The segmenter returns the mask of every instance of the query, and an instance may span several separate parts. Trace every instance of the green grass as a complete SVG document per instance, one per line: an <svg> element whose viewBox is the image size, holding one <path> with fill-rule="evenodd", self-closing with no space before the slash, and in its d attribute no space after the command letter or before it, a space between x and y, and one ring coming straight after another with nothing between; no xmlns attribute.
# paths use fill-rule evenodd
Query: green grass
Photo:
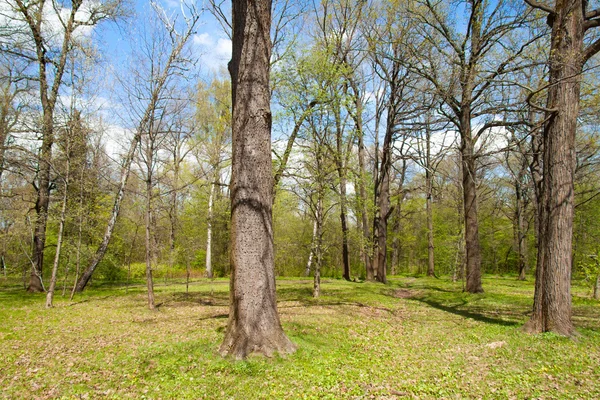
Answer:
<svg viewBox="0 0 600 400"><path fill-rule="evenodd" d="M183 285L156 285L159 312L147 311L143 285L129 288L96 287L70 302L58 296L55 309L44 310L44 295L26 295L21 288L3 287L0 294L0 398L100 398L281 399L508 398L589 399L600 398L600 303L590 299L587 289L574 287L574 320L580 334L575 341L550 334L531 336L520 331L531 307L533 284L500 277L486 277L483 295L463 294L460 283L425 278L393 277L388 285L327 280L322 285L322 298L311 298L311 280L287 279L278 282L279 309L284 329L299 349L293 356L269 359L254 357L240 363L221 358L217 353L227 321L228 291L227 280L203 281L193 283L187 296Z"/></svg>

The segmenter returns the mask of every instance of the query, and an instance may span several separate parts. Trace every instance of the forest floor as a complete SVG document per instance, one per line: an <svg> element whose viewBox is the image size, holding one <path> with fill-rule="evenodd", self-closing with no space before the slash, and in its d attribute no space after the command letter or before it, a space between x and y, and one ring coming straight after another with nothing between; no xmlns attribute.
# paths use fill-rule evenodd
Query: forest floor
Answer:
<svg viewBox="0 0 600 400"><path fill-rule="evenodd" d="M600 302L592 300L588 288L574 286L574 321L580 335L575 340L548 334L530 336L520 331L532 305L533 282L517 282L513 277L485 277L484 294L470 295L462 292L461 284L444 279L392 277L388 285L325 280L322 285L322 297L313 300L310 280L278 279L279 310L285 331L299 350L286 358L253 357L240 363L221 358L217 352L227 322L229 285L223 280L193 282L187 295L183 284L156 285L158 311L147 310L144 287L93 287L72 301L58 296L55 309L44 309L44 295L28 295L20 288L0 284L0 398L68 398L203 399L324 399L481 398L600 399Z"/></svg>

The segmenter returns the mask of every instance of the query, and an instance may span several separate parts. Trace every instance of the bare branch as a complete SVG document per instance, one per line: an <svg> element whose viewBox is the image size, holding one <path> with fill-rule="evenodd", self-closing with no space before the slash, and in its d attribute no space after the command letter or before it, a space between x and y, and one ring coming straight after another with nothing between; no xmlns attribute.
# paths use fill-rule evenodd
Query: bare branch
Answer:
<svg viewBox="0 0 600 400"><path fill-rule="evenodd" d="M538 9L546 12L552 15L556 14L555 13L555 10L551 7L545 4L539 3L538 1L532 0L525 0L525 3L536 9Z"/></svg>

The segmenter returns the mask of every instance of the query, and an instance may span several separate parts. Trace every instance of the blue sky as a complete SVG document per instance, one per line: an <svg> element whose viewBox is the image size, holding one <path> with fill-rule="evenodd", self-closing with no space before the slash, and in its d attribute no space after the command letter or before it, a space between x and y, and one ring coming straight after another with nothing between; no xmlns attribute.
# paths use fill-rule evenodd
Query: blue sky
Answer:
<svg viewBox="0 0 600 400"><path fill-rule="evenodd" d="M231 56L231 42L213 15L207 11L204 11L190 44L194 50L199 55L201 71L209 75L225 67ZM132 7L133 15L116 23L111 22L105 23L97 30L101 48L109 59L124 60L130 51L131 38L141 29L149 14L153 12L149 0L133 0ZM170 18L176 18L181 22L181 2L177 0L157 0L158 4L162 7ZM206 5L202 0L193 3L199 10Z"/></svg>

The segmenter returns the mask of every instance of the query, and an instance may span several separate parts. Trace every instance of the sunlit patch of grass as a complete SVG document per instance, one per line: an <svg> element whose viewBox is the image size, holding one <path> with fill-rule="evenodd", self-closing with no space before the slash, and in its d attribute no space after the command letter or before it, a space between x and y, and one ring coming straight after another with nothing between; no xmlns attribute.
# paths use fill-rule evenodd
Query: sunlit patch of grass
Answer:
<svg viewBox="0 0 600 400"><path fill-rule="evenodd" d="M574 319L580 334L576 341L551 334L529 336L520 331L532 305L533 283L495 276L484 278L485 294L471 295L463 292L461 284L446 279L393 277L388 285L324 280L320 299L312 298L311 279L287 279L278 281L279 310L285 331L298 346L298 352L285 358L251 357L242 363L220 358L217 351L226 326L229 301L227 279L195 281L186 294L184 284L156 285L158 312L147 311L144 286L122 287L99 286L69 301L58 296L54 310L43 309L44 295L29 295L17 288L0 290L0 398L191 398L275 399L408 398L600 398L600 307L579 288L574 288Z"/></svg>

